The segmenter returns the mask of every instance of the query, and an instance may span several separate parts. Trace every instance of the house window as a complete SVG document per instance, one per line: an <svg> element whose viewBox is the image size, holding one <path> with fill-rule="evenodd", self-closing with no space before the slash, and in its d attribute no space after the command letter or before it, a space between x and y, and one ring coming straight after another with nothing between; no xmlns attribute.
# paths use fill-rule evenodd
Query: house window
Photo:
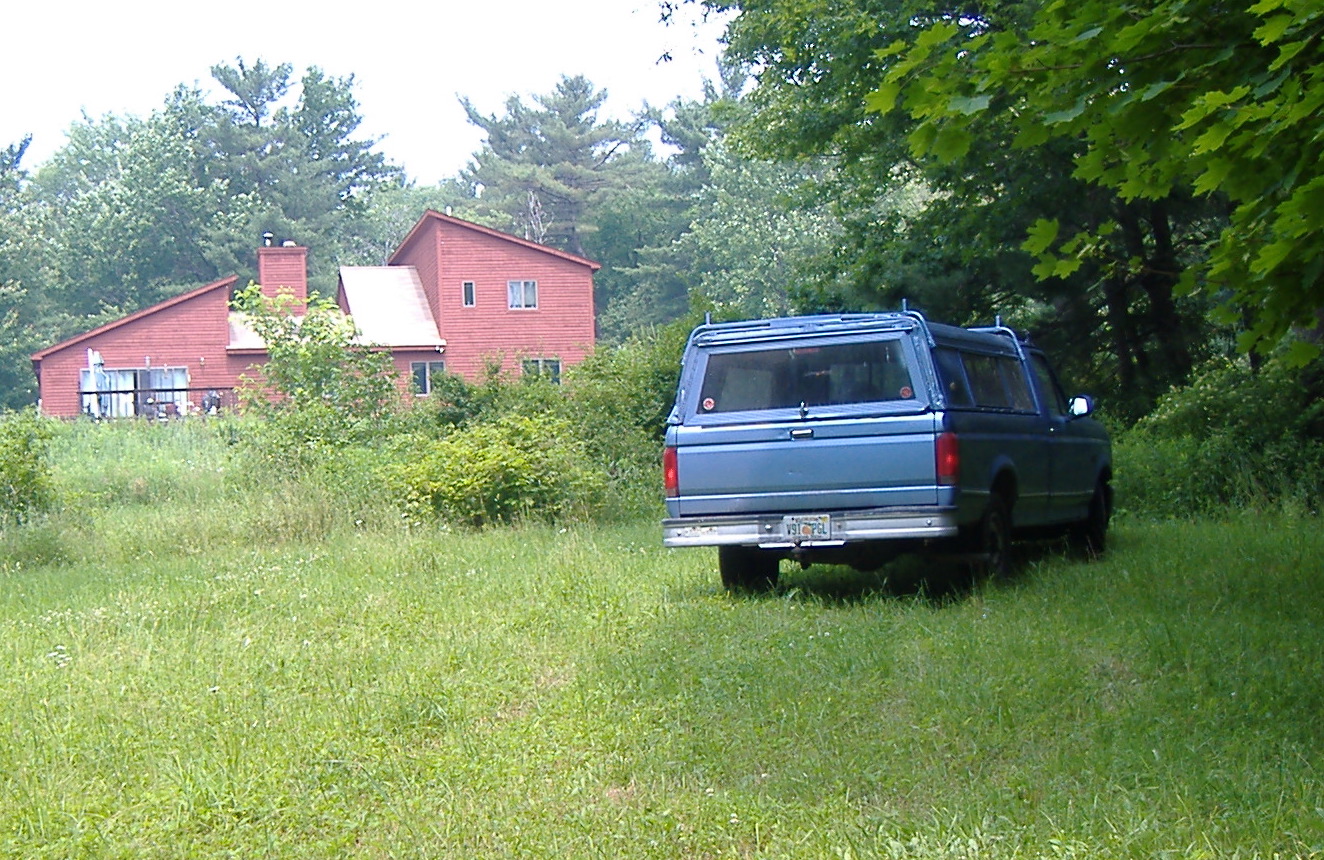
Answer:
<svg viewBox="0 0 1324 860"><path fill-rule="evenodd" d="M462 302L464 307L474 307L476 303L475 292L475 283L472 281L464 281L462 284Z"/></svg>
<svg viewBox="0 0 1324 860"><path fill-rule="evenodd" d="M522 360L522 373L527 376L538 376L543 377L555 384L559 384L561 372L561 360L552 358L531 358Z"/></svg>
<svg viewBox="0 0 1324 860"><path fill-rule="evenodd" d="M432 393L434 380L445 372L445 361L438 361L416 362L411 363L411 373L415 391L420 396L425 396Z"/></svg>
<svg viewBox="0 0 1324 860"><path fill-rule="evenodd" d="M93 369L80 369L80 384L81 406L84 413L99 418L141 417L164 418L184 414L188 408L188 370L183 367L167 367L124 369L110 369L98 365Z"/></svg>
<svg viewBox="0 0 1324 860"><path fill-rule="evenodd" d="M508 305L510 309L534 309L538 308L537 295L537 282L533 280L509 280L508 285Z"/></svg>

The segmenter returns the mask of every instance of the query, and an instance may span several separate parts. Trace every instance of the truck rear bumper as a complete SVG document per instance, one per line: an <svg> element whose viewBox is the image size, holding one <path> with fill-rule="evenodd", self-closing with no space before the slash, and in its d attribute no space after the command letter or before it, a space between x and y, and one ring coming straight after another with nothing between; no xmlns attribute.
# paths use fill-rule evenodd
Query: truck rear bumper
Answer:
<svg viewBox="0 0 1324 860"><path fill-rule="evenodd" d="M825 512L832 524L826 538L802 539L789 536L788 521L798 522L804 518L800 515L761 514L671 518L663 520L663 544L670 547L738 545L757 546L767 549L793 549L799 547L837 547L856 542L883 540L922 540L952 537L958 534L955 509L923 510L876 509Z"/></svg>

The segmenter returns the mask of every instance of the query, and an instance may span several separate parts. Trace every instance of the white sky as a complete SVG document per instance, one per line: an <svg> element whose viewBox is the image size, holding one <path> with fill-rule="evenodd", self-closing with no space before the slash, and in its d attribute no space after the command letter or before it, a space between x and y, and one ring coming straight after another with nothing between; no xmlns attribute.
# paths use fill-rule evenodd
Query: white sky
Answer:
<svg viewBox="0 0 1324 860"><path fill-rule="evenodd" d="M66 130L83 115L149 115L180 82L217 94L209 69L213 64L262 59L270 65L292 63L296 82L310 64L337 78L355 74L355 93L363 120L359 135L384 138L377 148L422 185L456 174L481 144L481 132L468 123L456 95L465 96L484 114L501 114L508 96L550 93L562 74L581 74L610 95L600 118L626 119L646 101L660 107L678 96L699 97L704 79L715 80L720 22L700 23L692 6L687 20L664 26L655 0L441 0L403 4L348 3L343 0L276 0L260 4L247 0L205 4L164 0L70 0L56 3L24 2L9 3L3 14L6 34L0 56L0 149L34 135L22 165L32 171L66 143ZM673 61L656 62L666 52Z"/></svg>

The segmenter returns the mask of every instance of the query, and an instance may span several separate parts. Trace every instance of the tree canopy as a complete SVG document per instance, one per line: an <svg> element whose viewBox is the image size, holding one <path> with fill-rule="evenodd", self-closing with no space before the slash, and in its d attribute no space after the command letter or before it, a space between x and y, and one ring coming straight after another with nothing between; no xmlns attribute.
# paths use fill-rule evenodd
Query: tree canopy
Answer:
<svg viewBox="0 0 1324 860"><path fill-rule="evenodd" d="M582 256L589 256L587 237L598 229L594 216L605 198L635 182L650 167L649 146L639 127L599 118L598 113L608 94L582 76L562 77L551 93L534 97L532 106L516 95L506 100L504 116L483 115L466 99L460 99L471 123L483 130L487 140L463 175L475 191L477 211L504 222L497 226L533 241L549 244Z"/></svg>
<svg viewBox="0 0 1324 860"><path fill-rule="evenodd" d="M757 84L748 98L754 117L735 131L740 148L769 157L831 157L838 165L827 177L827 199L843 224L842 241L834 252L836 276L851 288L855 303L893 306L905 297L943 317L965 323L999 314L1059 351L1085 357L1070 365L1071 375L1126 400L1122 413L1140 414L1219 344L1210 320L1234 332L1242 320L1209 317L1210 294L1193 295L1191 273L1206 272L1215 238L1230 224L1226 204L1192 184L1175 180L1145 197L1114 184L1101 184L1078 168L1089 141L1066 130L1034 140L1027 128L1063 121L1057 111L1075 110L1079 96L1035 114L1021 102L1065 98L1051 80L1041 87L1021 71L1030 47L1049 41L1043 15L1065 6L1013 0L973 7L919 0L710 0L707 7L739 12L727 32L730 56L757 70ZM992 72L1002 69L1021 90L1006 95L981 77L985 57ZM909 183L923 206L883 204ZM1077 257L1073 263L1048 265L1034 254L1049 250ZM1050 57L1040 62L1062 77L1071 75L1072 61ZM1106 127L1108 109L1086 97L1080 111L1094 110ZM1094 33L1071 44L1085 53L1103 37ZM1173 70L1178 51L1155 60ZM1053 241L1052 224L1074 244ZM991 45L1006 46L999 59L986 54ZM1119 55L1100 50L1100 67ZM1162 135L1143 134L1150 147Z"/></svg>
<svg viewBox="0 0 1324 860"><path fill-rule="evenodd" d="M956 16L929 20L916 39L894 41L874 54L885 75L867 101L881 115L904 113L916 121L908 139L913 155L949 161L963 156L989 120L1009 125L1015 147L1036 153L1068 140L1073 146L1073 178L1116 195L1128 206L1144 207L1193 193L1225 217L1205 237L1204 253L1182 270L1185 288L1201 287L1225 304L1229 321L1244 310L1249 323L1240 336L1243 347L1271 349L1291 326L1316 327L1324 304L1324 180L1324 13L1310 0L1265 0L1237 8L1207 0L1160 0L1143 8L1108 3L1052 1L1037 9L1028 27L1004 29ZM1062 233L1063 219L1047 214L1031 228L1027 248L1039 256L1041 277L1073 273L1119 225L1109 221ZM1318 353L1318 345L1299 343L1296 353L1301 359Z"/></svg>

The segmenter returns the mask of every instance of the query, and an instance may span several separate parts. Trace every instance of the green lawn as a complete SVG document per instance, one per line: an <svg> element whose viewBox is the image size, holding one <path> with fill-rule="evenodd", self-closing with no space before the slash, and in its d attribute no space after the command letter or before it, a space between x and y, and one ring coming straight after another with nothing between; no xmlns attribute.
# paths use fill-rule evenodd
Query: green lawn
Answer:
<svg viewBox="0 0 1324 860"><path fill-rule="evenodd" d="M1324 856L1324 539L1317 520L1248 516L1222 523L1118 523L1111 554L1095 564L1065 559L1054 547L1030 552L1012 581L898 594L873 576L820 568L785 574L781 591L766 597L730 597L718 588L714 552L663 550L655 526L502 529L481 534L339 529L312 542L251 540L262 503L230 509L236 539L198 508L171 515L152 503L89 512L74 548L63 534L8 531L0 600L0 851L15 856L144 856L1221 857Z"/></svg>

